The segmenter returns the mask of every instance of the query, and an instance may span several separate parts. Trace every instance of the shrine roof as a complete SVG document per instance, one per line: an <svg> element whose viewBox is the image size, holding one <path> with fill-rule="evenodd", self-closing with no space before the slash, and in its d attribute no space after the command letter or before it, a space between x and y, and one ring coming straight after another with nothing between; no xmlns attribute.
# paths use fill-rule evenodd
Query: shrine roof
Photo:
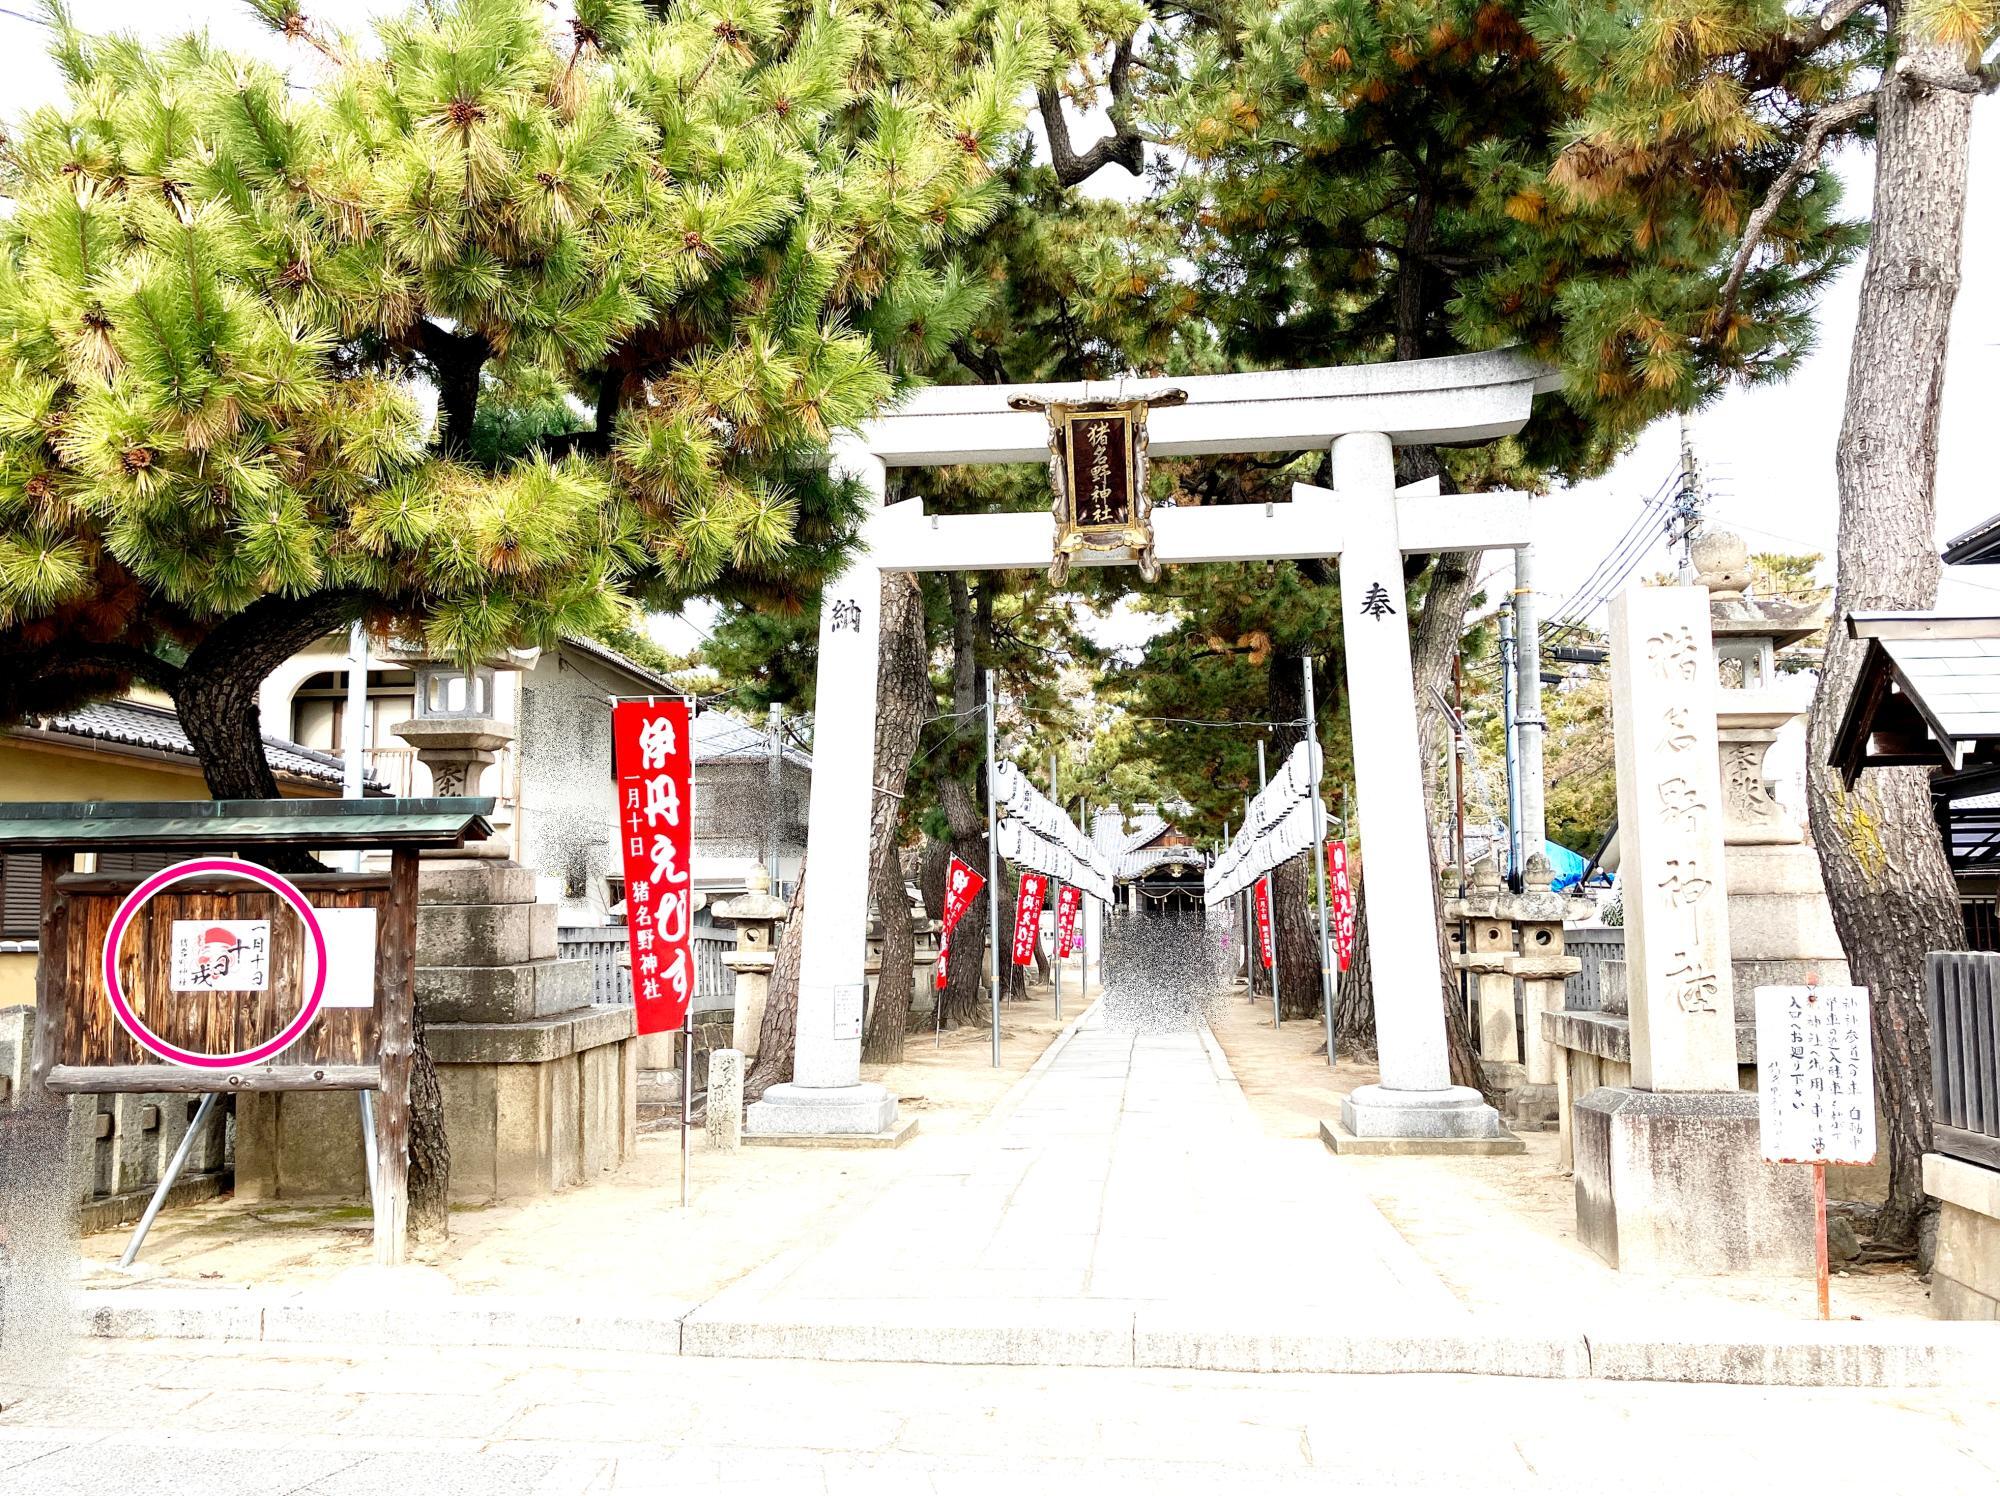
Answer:
<svg viewBox="0 0 2000 1496"><path fill-rule="evenodd" d="M2000 751L2000 617L1974 617L1921 613L1864 612L1849 616L1850 636L1864 642L1864 657L1829 758L1850 785L1864 768L1909 765L1963 769L1971 758L1986 758Z"/></svg>
<svg viewBox="0 0 2000 1496"><path fill-rule="evenodd" d="M454 848L490 836L493 799L468 797L385 798L121 802L20 802L0 804L0 845L16 850L83 848L95 849L184 848L195 851L254 846L292 845L315 849L416 847Z"/></svg>
<svg viewBox="0 0 2000 1496"><path fill-rule="evenodd" d="M69 712L32 717L13 731L20 733L102 742L192 760L193 748L174 711L138 701L110 700L90 704ZM336 785L343 783L344 766L340 757L265 733L262 738L269 764L276 774L314 783ZM380 780L370 772L364 786L373 794L384 793Z"/></svg>
<svg viewBox="0 0 2000 1496"><path fill-rule="evenodd" d="M2000 563L2000 515L1995 515L1970 528L1947 542L1940 556L1946 564L1957 565L1989 564Z"/></svg>

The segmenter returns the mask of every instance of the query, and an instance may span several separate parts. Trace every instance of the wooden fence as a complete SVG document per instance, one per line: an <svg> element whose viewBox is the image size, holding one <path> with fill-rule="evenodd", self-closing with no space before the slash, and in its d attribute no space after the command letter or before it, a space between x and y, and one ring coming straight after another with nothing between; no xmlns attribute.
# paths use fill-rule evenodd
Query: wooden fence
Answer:
<svg viewBox="0 0 2000 1496"><path fill-rule="evenodd" d="M1926 998L1931 1028L1935 1111L1934 1145L1938 1151L1991 1167L2000 1167L2000 1033L1996 991L2000 989L2000 954L1985 952L1933 952L1926 963Z"/></svg>

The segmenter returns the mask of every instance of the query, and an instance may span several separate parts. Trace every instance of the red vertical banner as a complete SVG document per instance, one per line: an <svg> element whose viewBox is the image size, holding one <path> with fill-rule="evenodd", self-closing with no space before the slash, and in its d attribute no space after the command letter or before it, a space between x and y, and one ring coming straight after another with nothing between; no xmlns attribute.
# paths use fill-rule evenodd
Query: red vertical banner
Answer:
<svg viewBox="0 0 2000 1496"><path fill-rule="evenodd" d="M1020 875L1013 941L1013 963L1018 966L1030 965L1039 931L1040 916L1044 903L1047 877L1040 873L1025 871Z"/></svg>
<svg viewBox="0 0 2000 1496"><path fill-rule="evenodd" d="M1353 951L1354 922L1352 892L1347 863L1347 850L1344 842L1329 842L1327 849L1333 930L1338 969L1343 972L1349 970Z"/></svg>
<svg viewBox="0 0 2000 1496"><path fill-rule="evenodd" d="M959 858L953 857L949 865L941 920L942 930L938 956L934 970L934 986L941 991L947 984L950 934L984 884L984 878Z"/></svg>
<svg viewBox="0 0 2000 1496"><path fill-rule="evenodd" d="M1274 964L1274 954L1270 899L1270 879L1264 878L1256 882L1254 897L1255 920L1262 964L1268 969Z"/></svg>
<svg viewBox="0 0 2000 1496"><path fill-rule="evenodd" d="M1058 958L1068 958L1074 952L1077 920L1080 903L1080 891L1075 884L1065 884L1058 893L1057 935Z"/></svg>
<svg viewBox="0 0 2000 1496"><path fill-rule="evenodd" d="M694 994L694 955L691 942L692 754L688 705L683 700L620 702L613 707L614 755L637 1033L669 1032L683 1024Z"/></svg>

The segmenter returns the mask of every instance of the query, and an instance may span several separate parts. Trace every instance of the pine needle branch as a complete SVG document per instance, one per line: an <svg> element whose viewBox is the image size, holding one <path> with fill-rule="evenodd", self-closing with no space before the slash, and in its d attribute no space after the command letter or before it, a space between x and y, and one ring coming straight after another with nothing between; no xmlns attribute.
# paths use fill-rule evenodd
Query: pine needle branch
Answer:
<svg viewBox="0 0 2000 1496"><path fill-rule="evenodd" d="M1825 107L1812 120L1793 159L1775 181L1749 219L1721 293L1717 324L1727 323L1735 311L1737 300L1752 258L1769 225L1799 182L1817 166L1824 145L1831 132L1849 126L1873 112L1877 96L1872 90Z"/></svg>

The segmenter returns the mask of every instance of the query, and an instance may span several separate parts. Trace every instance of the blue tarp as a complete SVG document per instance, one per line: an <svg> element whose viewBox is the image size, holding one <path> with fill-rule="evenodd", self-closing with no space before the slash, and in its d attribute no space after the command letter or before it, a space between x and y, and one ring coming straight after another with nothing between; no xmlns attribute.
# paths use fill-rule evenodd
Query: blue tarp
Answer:
<svg viewBox="0 0 2000 1496"><path fill-rule="evenodd" d="M1554 873L1553 888L1557 890L1567 889L1579 884L1589 863L1587 858L1555 842L1544 840L1544 854Z"/></svg>

